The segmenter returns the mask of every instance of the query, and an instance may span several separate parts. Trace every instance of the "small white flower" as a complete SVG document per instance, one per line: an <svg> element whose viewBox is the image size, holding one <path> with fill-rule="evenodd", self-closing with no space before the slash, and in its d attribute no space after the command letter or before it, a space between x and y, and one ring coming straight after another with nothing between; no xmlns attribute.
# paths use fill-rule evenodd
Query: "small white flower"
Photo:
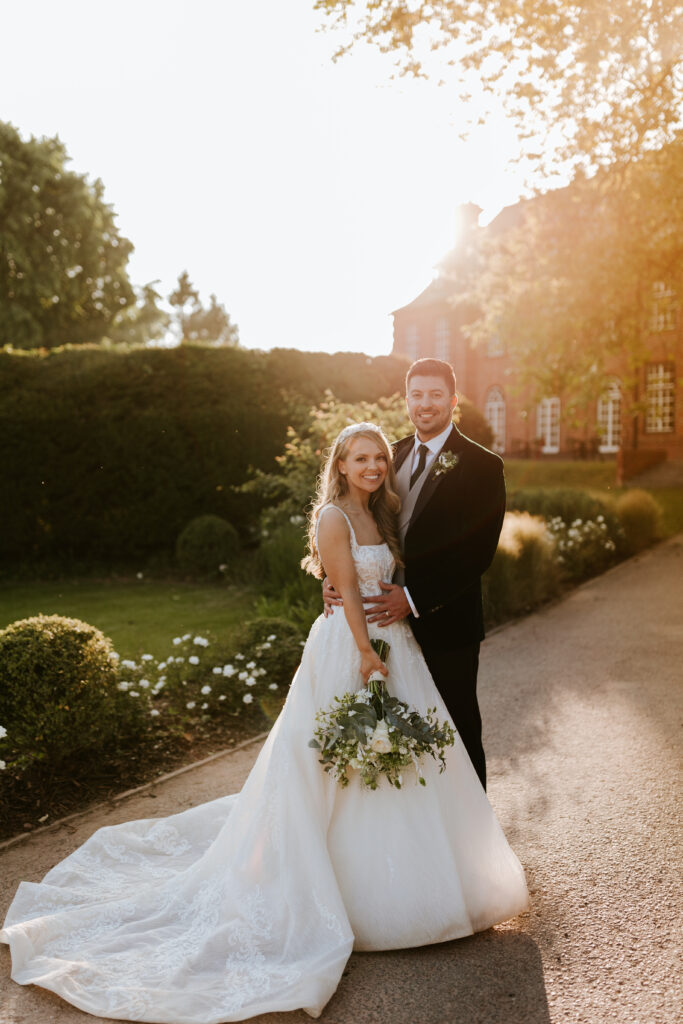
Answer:
<svg viewBox="0 0 683 1024"><path fill-rule="evenodd" d="M182 638L178 637L175 637L173 640L173 644L175 645L179 645L182 641Z"/></svg>
<svg viewBox="0 0 683 1024"><path fill-rule="evenodd" d="M139 580L141 580L144 578L144 574L141 572L137 572L136 574L136 578Z"/></svg>
<svg viewBox="0 0 683 1024"><path fill-rule="evenodd" d="M0 760L0 770L5 770L6 768L6 763L4 760Z"/></svg>
<svg viewBox="0 0 683 1024"><path fill-rule="evenodd" d="M267 641L269 641L271 642L276 640L276 635L274 634L272 634L267 637Z"/></svg>
<svg viewBox="0 0 683 1024"><path fill-rule="evenodd" d="M129 689L130 683L127 681L122 681L117 684L117 689L123 692L125 692Z"/></svg>
<svg viewBox="0 0 683 1024"><path fill-rule="evenodd" d="M260 668L254 672L254 675L263 676L265 676L267 673L265 668L262 667Z"/></svg>
<svg viewBox="0 0 683 1024"><path fill-rule="evenodd" d="M199 659L196 655L192 655L188 658L188 662L193 665L198 665L199 663Z"/></svg>
<svg viewBox="0 0 683 1024"><path fill-rule="evenodd" d="M135 661L127 659L125 659L120 662L122 668L135 669L138 667Z"/></svg>
<svg viewBox="0 0 683 1024"><path fill-rule="evenodd" d="M230 677L235 674L235 668L231 664L227 664L223 666L222 674L226 677Z"/></svg>
<svg viewBox="0 0 683 1024"><path fill-rule="evenodd" d="M247 669L250 670L254 669L256 667L256 663L252 660L253 661L248 662L246 666Z"/></svg>
<svg viewBox="0 0 683 1024"><path fill-rule="evenodd" d="M270 683L268 688L271 690L278 690L278 684L274 683Z"/></svg>
<svg viewBox="0 0 683 1024"><path fill-rule="evenodd" d="M206 695L210 693L212 688L208 685L206 685L202 687L200 691L202 695Z"/></svg>
<svg viewBox="0 0 683 1024"><path fill-rule="evenodd" d="M227 571L228 567L229 566L225 563L221 563L218 568L219 568L219 572L223 573Z"/></svg>
<svg viewBox="0 0 683 1024"><path fill-rule="evenodd" d="M222 675L223 673L223 669L219 666L212 668L212 673L215 675Z"/></svg>
<svg viewBox="0 0 683 1024"><path fill-rule="evenodd" d="M251 686L255 685L256 681L254 677L250 675L245 681L246 686Z"/></svg>
<svg viewBox="0 0 683 1024"><path fill-rule="evenodd" d="M141 660L144 661L153 661L154 659L152 655L146 653L141 656Z"/></svg>
<svg viewBox="0 0 683 1024"><path fill-rule="evenodd" d="M139 682L139 686L144 689L145 689L149 688L150 684L149 680L145 679L141 679Z"/></svg>
<svg viewBox="0 0 683 1024"><path fill-rule="evenodd" d="M166 675L160 675L159 677L156 686L161 687L165 684L167 679Z"/></svg>
<svg viewBox="0 0 683 1024"><path fill-rule="evenodd" d="M249 703L253 702L253 694L249 693L245 693L242 699L245 704L249 704Z"/></svg>
<svg viewBox="0 0 683 1024"><path fill-rule="evenodd" d="M239 653L235 655L235 660L244 660L244 655L240 653Z"/></svg>
<svg viewBox="0 0 683 1024"><path fill-rule="evenodd" d="M135 698L139 697L139 693L136 691L132 690L128 692L130 696Z"/></svg>
<svg viewBox="0 0 683 1024"><path fill-rule="evenodd" d="M190 701L186 703L186 708L191 710L192 709L196 706L196 702L194 701Z"/></svg>
<svg viewBox="0 0 683 1024"><path fill-rule="evenodd" d="M166 667L167 663L165 662L159 662L157 666L158 671L163 671Z"/></svg>
<svg viewBox="0 0 683 1024"><path fill-rule="evenodd" d="M265 641L261 646L262 650L271 648L272 645L270 641Z"/></svg>
<svg viewBox="0 0 683 1024"><path fill-rule="evenodd" d="M224 694L220 694L218 698L219 701L222 701L226 699L226 695Z"/></svg>
<svg viewBox="0 0 683 1024"><path fill-rule="evenodd" d="M248 674L246 671L242 671L238 674L238 679L241 681L247 680Z"/></svg>
<svg viewBox="0 0 683 1024"><path fill-rule="evenodd" d="M158 709L155 708L150 711L150 715L153 717L157 717L161 714L160 713Z"/></svg>
<svg viewBox="0 0 683 1024"><path fill-rule="evenodd" d="M210 706L206 702L201 705L201 709L204 710L205 710Z"/></svg>
<svg viewBox="0 0 683 1024"><path fill-rule="evenodd" d="M118 653L114 651L111 651L109 655L110 660L114 661L118 661L120 657Z"/></svg>
<svg viewBox="0 0 683 1024"><path fill-rule="evenodd" d="M0 739L4 739L7 735L7 731L5 727L4 726L0 726Z"/></svg>
<svg viewBox="0 0 683 1024"><path fill-rule="evenodd" d="M183 635L182 640L185 641L191 639L191 634L189 633L187 633Z"/></svg>
<svg viewBox="0 0 683 1024"><path fill-rule="evenodd" d="M183 656L179 656L175 658L175 663L177 664L181 663L184 663L185 659Z"/></svg>
<svg viewBox="0 0 683 1024"><path fill-rule="evenodd" d="M209 647L209 640L200 636L196 636L193 641L194 644L200 646L205 647Z"/></svg>

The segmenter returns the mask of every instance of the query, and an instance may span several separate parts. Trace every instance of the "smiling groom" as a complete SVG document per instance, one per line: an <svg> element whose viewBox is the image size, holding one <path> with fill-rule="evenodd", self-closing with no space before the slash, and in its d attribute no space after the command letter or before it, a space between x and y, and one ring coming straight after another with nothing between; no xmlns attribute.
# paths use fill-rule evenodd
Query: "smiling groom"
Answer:
<svg viewBox="0 0 683 1024"><path fill-rule="evenodd" d="M408 412L417 432L394 444L394 460L402 506L399 523L406 567L398 571L393 583L381 584L382 594L368 599L368 620L383 625L407 617L431 673L484 787L486 783L486 767L481 735L481 718L476 693L480 643L484 636L481 577L491 563L496 550L505 512L505 487L502 458L464 436L451 421L457 401L454 372L449 363L429 358L413 362L406 376L406 399Z"/></svg>

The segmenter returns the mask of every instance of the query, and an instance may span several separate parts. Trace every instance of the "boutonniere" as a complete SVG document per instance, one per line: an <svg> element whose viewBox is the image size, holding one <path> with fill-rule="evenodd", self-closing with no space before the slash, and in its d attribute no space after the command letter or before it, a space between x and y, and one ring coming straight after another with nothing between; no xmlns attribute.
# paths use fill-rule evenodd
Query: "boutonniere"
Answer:
<svg viewBox="0 0 683 1024"><path fill-rule="evenodd" d="M459 461L459 454L449 451L439 453L432 470L432 476L436 477L444 475L454 469L457 465Z"/></svg>

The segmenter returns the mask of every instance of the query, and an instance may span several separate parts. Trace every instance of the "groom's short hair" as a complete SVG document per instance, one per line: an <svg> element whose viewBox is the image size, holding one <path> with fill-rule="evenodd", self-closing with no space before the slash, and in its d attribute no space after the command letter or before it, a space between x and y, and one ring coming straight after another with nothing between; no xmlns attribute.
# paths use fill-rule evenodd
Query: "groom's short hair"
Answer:
<svg viewBox="0 0 683 1024"><path fill-rule="evenodd" d="M405 384L407 394L411 377L418 375L425 376L437 376L443 379L448 388L451 395L455 394L456 390L456 380L453 368L449 363L435 358L425 357L427 358L421 358L413 362L407 371Z"/></svg>

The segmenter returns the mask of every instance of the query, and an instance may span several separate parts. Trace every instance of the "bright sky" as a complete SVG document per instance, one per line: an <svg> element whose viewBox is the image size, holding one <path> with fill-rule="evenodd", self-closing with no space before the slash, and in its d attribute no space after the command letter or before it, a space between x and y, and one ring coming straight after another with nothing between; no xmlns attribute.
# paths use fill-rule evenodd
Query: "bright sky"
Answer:
<svg viewBox="0 0 683 1024"><path fill-rule="evenodd" d="M71 156L73 169L102 179L122 233L136 245L129 274L136 285L158 279L165 296L185 268L206 302L213 291L239 326L241 345L265 349L277 345L312 350L389 353L392 343L392 310L412 300L430 281L434 264L454 245L457 205L471 200L483 208L482 224L519 197L523 189L522 172L505 165L518 148L515 133L502 117L492 118L466 143L459 138L466 115L449 89L418 81L389 81L389 61L368 47L335 65L331 61L336 39L315 29L321 23L311 0L117 0L116 5L79 0L26 0L3 8L0 71L0 119L13 123L25 135L60 135Z"/></svg>

